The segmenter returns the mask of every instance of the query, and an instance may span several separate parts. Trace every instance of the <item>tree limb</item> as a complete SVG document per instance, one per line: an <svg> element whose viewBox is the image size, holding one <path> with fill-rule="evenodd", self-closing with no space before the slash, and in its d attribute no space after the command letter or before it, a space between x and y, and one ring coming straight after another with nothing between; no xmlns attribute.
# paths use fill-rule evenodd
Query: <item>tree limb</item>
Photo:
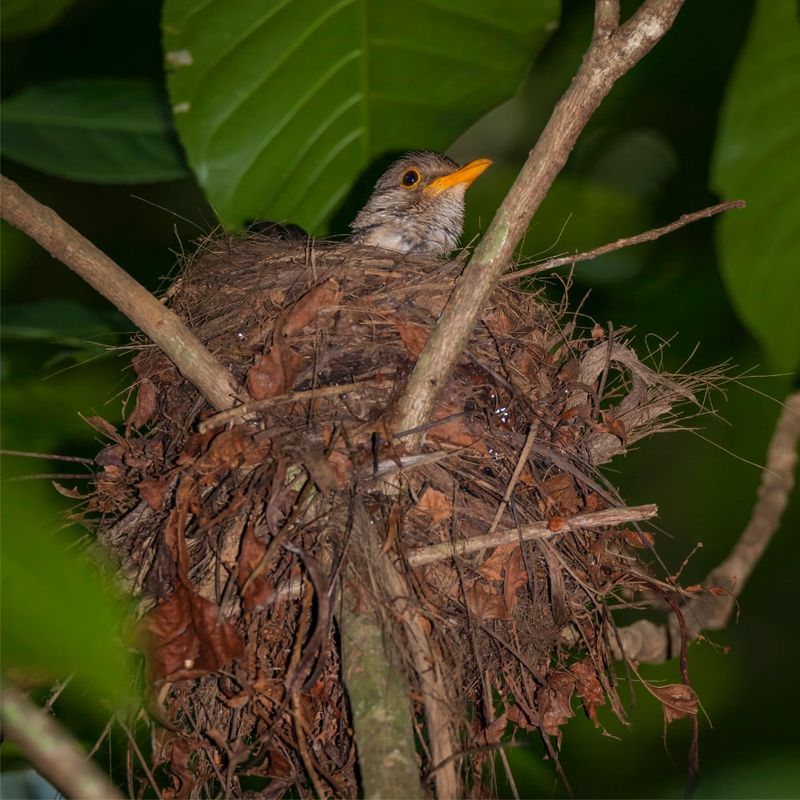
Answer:
<svg viewBox="0 0 800 800"><path fill-rule="evenodd" d="M669 30L685 0L646 0L625 24L611 31L616 3L611 0L601 0L595 20L595 35L576 76L556 107L539 139L454 288L448 302L422 352L398 406L397 430L417 427L429 420L437 399L465 345L481 312L498 283L531 220L568 158L580 134L617 79L635 65Z"/></svg>
<svg viewBox="0 0 800 800"><path fill-rule="evenodd" d="M584 252L550 258L530 267L505 273L501 278L501 282L506 282L533 275L559 267L592 260L609 253L638 244L655 241L663 236L701 219L709 218L729 210L745 208L746 204L744 200L735 200L717 204L694 212L684 214L676 220L666 225L643 232L633 236L621 238L615 241Z"/></svg>
<svg viewBox="0 0 800 800"><path fill-rule="evenodd" d="M0 213L6 221L25 232L53 256L71 269L111 302L157 344L172 361L184 377L193 384L210 404L220 411L230 408L235 403L235 381L228 371L211 355L201 342L172 311L163 306L156 298L105 254L62 219L56 212L32 198L13 181L0 175Z"/></svg>
<svg viewBox="0 0 800 800"><path fill-rule="evenodd" d="M707 576L703 583L705 587L726 589L724 595L707 592L692 599L682 609L688 640L695 639L704 630L721 630L729 623L736 601L778 527L794 484L794 472L798 456L797 450L800 439L800 390L787 398L769 445L766 464L750 520L728 557ZM676 615L672 612L665 623L660 625L649 620L641 620L618 630L625 658L650 663L662 663L679 653L681 638L680 625ZM612 636L611 643L615 657L622 658L622 653Z"/></svg>
<svg viewBox="0 0 800 800"><path fill-rule="evenodd" d="M104 773L91 761L87 760L85 753L69 733L50 716L44 713L21 692L4 681L0 690L0 715L4 735L20 747L35 768L69 797L91 800L115 800L123 797Z"/></svg>

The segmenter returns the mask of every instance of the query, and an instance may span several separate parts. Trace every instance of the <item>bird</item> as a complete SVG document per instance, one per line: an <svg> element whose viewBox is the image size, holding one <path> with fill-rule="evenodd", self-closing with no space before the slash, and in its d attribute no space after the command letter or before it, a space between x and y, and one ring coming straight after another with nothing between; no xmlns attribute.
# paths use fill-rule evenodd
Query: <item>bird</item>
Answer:
<svg viewBox="0 0 800 800"><path fill-rule="evenodd" d="M446 155L429 151L409 152L392 164L377 182L369 200L350 225L352 242L398 252L420 254L431 256L446 256L456 247L463 230L465 193L470 184L492 164L491 160L486 158L475 159L462 167Z"/></svg>

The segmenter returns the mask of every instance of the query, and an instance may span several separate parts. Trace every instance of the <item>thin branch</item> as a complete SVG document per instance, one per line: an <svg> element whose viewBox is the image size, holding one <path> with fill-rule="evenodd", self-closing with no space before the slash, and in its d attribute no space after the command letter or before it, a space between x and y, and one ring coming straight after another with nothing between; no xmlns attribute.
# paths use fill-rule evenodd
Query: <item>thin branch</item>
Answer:
<svg viewBox="0 0 800 800"><path fill-rule="evenodd" d="M157 344L172 361L184 377L194 385L211 405L220 411L230 408L235 401L235 381L228 371L211 355L201 342L172 311L164 306L140 284L100 250L68 224L54 211L35 200L11 180L0 175L0 215L8 222L26 233L53 256L71 269L111 302Z"/></svg>
<svg viewBox="0 0 800 800"><path fill-rule="evenodd" d="M550 527L553 522L542 521L519 527L451 542L445 542L418 548L410 551L407 557L408 562L412 567L416 567L448 558L498 546L517 544L521 541L545 538L583 529L605 527L650 519L656 516L659 511L654 503L639 506L607 509L601 511L579 515L563 520L556 526Z"/></svg>
<svg viewBox="0 0 800 800"><path fill-rule="evenodd" d="M719 630L725 628L729 622L738 598L778 527L794 485L794 470L797 463L800 437L800 390L788 397L770 442L757 500L747 525L728 557L707 576L703 583L705 587L726 590L723 594L706 592L691 599L682 609L688 640L696 639L703 630ZM640 620L619 630L619 639L626 658L649 663L662 663L679 653L681 637L679 618L672 612L665 624L660 625L649 620ZM623 655L612 640L615 657L619 658Z"/></svg>
<svg viewBox="0 0 800 800"><path fill-rule="evenodd" d="M22 750L36 769L67 796L89 800L115 800L122 797L119 791L93 762L86 759L86 754L75 740L55 719L44 713L16 688L4 682L0 691L0 717L4 734Z"/></svg>
<svg viewBox="0 0 800 800"><path fill-rule="evenodd" d="M568 158L580 134L617 79L633 67L669 30L685 0L646 0L630 20L608 37L596 37L592 42L574 79L554 110L544 130L464 271L458 280L448 302L422 352L398 406L397 429L415 428L430 419L437 399L473 330L479 316L511 260L514 250L527 229L530 222Z"/></svg>
<svg viewBox="0 0 800 800"><path fill-rule="evenodd" d="M380 383L376 380L369 380L360 382L338 385L321 387L309 390L299 391L280 395L262 400L252 401L218 413L202 421L198 426L199 433L203 433L221 426L233 419L241 418L253 412L278 405L339 395L374 386L384 386L391 388L393 382L387 381Z"/></svg>
<svg viewBox="0 0 800 800"><path fill-rule="evenodd" d="M695 212L684 214L676 220L664 226L652 229L636 235L619 239L585 252L551 258L533 266L520 270L508 272L502 276L501 282L506 282L520 278L534 275L566 265L593 260L608 253L639 244L654 241L672 232L699 220L708 218L730 210L745 208L746 204L744 200L735 200L714 205Z"/></svg>

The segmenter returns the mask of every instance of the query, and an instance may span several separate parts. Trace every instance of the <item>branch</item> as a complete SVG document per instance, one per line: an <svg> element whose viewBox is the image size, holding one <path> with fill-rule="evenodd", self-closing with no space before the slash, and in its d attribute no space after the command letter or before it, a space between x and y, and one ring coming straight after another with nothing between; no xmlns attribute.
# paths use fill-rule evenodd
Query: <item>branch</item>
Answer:
<svg viewBox="0 0 800 800"><path fill-rule="evenodd" d="M87 760L86 754L72 737L56 720L44 713L16 688L4 682L0 691L0 715L4 735L17 744L37 770L68 796L90 800L115 800L123 797L104 773L91 761Z"/></svg>
<svg viewBox="0 0 800 800"><path fill-rule="evenodd" d="M232 406L235 399L235 381L229 373L208 351L201 342L172 311L166 308L140 284L100 250L68 224L54 211L36 201L11 180L0 175L0 215L9 223L25 232L53 256L71 269L111 302L157 344L172 361L184 377L193 384L210 404L220 411Z"/></svg>
<svg viewBox="0 0 800 800"><path fill-rule="evenodd" d="M800 438L800 390L788 396L772 437L756 503L749 522L728 557L708 575L703 583L706 587L727 589L725 594L705 593L690 600L682 609L688 641L695 639L704 630L721 630L729 623L736 601L778 527L794 484L794 471L798 456L797 449ZM679 652L681 640L680 623L673 612L663 626L648 620L641 620L618 630L625 658L650 663L663 663ZM621 658L622 654L613 638L611 642L615 657Z"/></svg>
<svg viewBox="0 0 800 800"><path fill-rule="evenodd" d="M501 282L506 282L533 275L563 266L581 262L593 260L603 255L638 244L655 241L663 236L699 220L709 218L729 210L745 208L747 203L743 200L735 200L717 204L695 212L684 214L673 222L658 228L652 229L636 235L619 239L585 252L551 258L533 266L520 270L508 272L501 277Z"/></svg>
<svg viewBox="0 0 800 800"><path fill-rule="evenodd" d="M608 27L613 14L600 9L595 23L602 26L601 35L597 31L576 76L554 110L544 130L464 271L458 280L448 302L422 352L398 406L397 430L413 428L429 421L437 399L464 347L482 311L512 258L514 250L570 154L580 134L617 79L635 65L668 32L685 0L646 0L630 20L609 34ZM600 0L613 11L615 2Z"/></svg>
<svg viewBox="0 0 800 800"><path fill-rule="evenodd" d="M582 529L610 526L651 519L658 514L657 505L648 504L626 508L614 508L575 516L565 520L557 527L549 527L552 523L546 521L538 522L516 528L459 540L421 547L411 551L407 558L409 564L414 567L442 560L453 556L466 554L481 550L535 539L548 538L552 536Z"/></svg>

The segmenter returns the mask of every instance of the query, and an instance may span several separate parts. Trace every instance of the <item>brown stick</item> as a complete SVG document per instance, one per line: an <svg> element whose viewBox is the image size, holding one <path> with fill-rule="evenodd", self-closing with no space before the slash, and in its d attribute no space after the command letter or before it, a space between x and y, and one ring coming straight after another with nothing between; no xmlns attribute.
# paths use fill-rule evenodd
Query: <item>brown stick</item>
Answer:
<svg viewBox="0 0 800 800"><path fill-rule="evenodd" d="M664 236L696 221L714 216L729 210L745 208L747 203L743 200L735 200L714 205L695 212L688 213L683 215L671 223L636 235L619 239L588 251L569 255L554 257L527 268L506 273L501 277L501 283L533 275L559 267L592 260L608 253L639 244L654 241Z"/></svg>
<svg viewBox="0 0 800 800"><path fill-rule="evenodd" d="M688 640L694 639L704 630L721 630L729 623L736 601L779 525L794 484L794 471L798 457L797 449L800 438L800 390L788 396L770 442L757 500L747 525L728 557L707 576L703 583L707 587L719 587L728 591L724 594L705 593L690 600L682 609ZM667 624L660 625L649 620L641 620L618 630L625 656L629 659L651 663L662 663L679 653L681 637L679 621L674 613L668 617ZM612 648L619 659L622 654L612 637Z"/></svg>
<svg viewBox="0 0 800 800"><path fill-rule="evenodd" d="M0 717L4 734L22 750L36 769L68 796L90 800L114 800L123 796L93 761L87 761L85 753L69 733L51 717L40 710L22 692L4 681L0 690Z"/></svg>
<svg viewBox="0 0 800 800"><path fill-rule="evenodd" d="M632 507L614 508L575 516L565 520L557 529L551 529L546 521L538 522L516 528L464 539L454 542L445 542L418 548L409 552L407 559L409 564L415 567L452 557L490 548L541 538L546 538L581 529L603 527L645 520L655 517L658 512L657 506L653 504Z"/></svg>
<svg viewBox="0 0 800 800"><path fill-rule="evenodd" d="M319 387L315 389L293 392L246 403L218 413L202 421L198 426L199 433L203 433L226 424L230 420L242 417L252 412L278 405L299 401L344 394L371 386L380 385L374 380L368 380L354 383L331 386ZM389 380L381 384L389 388L393 385Z"/></svg>
<svg viewBox="0 0 800 800"><path fill-rule="evenodd" d="M467 341L481 312L500 279L531 220L568 158L582 130L619 77L632 68L670 29L685 0L645 0L631 18L621 26L616 24L616 0L598 0L593 40L574 79L554 110L544 130L464 271L458 280L448 302L422 352L399 404L396 425L398 430L414 428L429 421L436 401Z"/></svg>
<svg viewBox="0 0 800 800"><path fill-rule="evenodd" d="M220 411L231 407L235 400L235 382L231 375L207 350L202 343L173 312L166 308L140 284L94 245L63 220L56 212L36 201L11 180L0 175L0 213L6 221L25 232L53 256L71 269L111 302L157 344L172 361L184 377L194 385L211 405Z"/></svg>

